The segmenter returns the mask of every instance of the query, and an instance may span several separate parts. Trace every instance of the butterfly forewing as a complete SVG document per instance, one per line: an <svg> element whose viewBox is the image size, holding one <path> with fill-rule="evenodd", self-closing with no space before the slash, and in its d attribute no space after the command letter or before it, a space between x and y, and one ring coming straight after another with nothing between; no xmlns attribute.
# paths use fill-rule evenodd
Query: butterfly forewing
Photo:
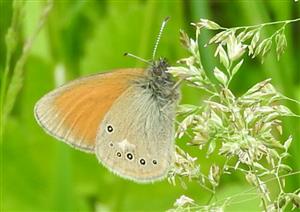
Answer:
<svg viewBox="0 0 300 212"><path fill-rule="evenodd" d="M36 105L34 110L35 116L38 122L48 133L61 140L71 145L84 151L94 152L97 131L104 116L118 98L129 88L133 81L142 76L145 72L141 69L121 69L117 71L85 77L71 82L49 93L39 100Z"/></svg>

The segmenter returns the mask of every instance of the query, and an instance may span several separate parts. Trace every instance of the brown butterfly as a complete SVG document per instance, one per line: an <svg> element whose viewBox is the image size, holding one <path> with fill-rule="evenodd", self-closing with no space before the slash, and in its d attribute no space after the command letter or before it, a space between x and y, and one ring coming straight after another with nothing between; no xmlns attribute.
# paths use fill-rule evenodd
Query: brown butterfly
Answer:
<svg viewBox="0 0 300 212"><path fill-rule="evenodd" d="M148 69L121 69L110 72L81 78L68 83L50 92L40 99L35 106L34 111L37 122L49 134L80 150L95 154L99 161L111 171L123 177L139 182L151 182L164 178L173 162L174 156L174 128L175 110L179 97L178 88L167 71L168 65L165 59L153 60L149 63ZM153 53L154 57L161 34L168 19L163 22ZM138 57L128 54L129 56Z"/></svg>

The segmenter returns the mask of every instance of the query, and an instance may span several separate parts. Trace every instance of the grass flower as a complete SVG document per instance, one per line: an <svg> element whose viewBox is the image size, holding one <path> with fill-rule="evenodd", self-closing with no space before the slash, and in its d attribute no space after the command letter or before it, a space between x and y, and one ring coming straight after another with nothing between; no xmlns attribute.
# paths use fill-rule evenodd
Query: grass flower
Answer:
<svg viewBox="0 0 300 212"><path fill-rule="evenodd" d="M268 37L262 39L261 32L265 27L273 23L269 23L253 26L230 28L225 28L212 21L202 19L197 23L192 24L196 29L196 39L190 38L185 32L180 31L180 41L190 54L188 58L183 58L178 61L179 66L169 68L169 72L175 76L186 81L188 85L200 89L207 93L207 98L201 106L189 105L181 105L178 110L178 114L184 118L178 125L177 135L178 139L188 134L190 144L206 151L207 158L214 152L224 158L224 164L211 164L208 175L201 171L196 157L191 156L178 147L176 153L176 163L169 175L169 181L174 184L178 178L182 182L183 177L196 181L214 195L223 175L240 172L245 176L245 180L256 189L257 195L261 200L262 210L267 211L284 210L289 204L295 207L299 207L299 189L291 193L286 192L282 176L293 171L284 161L288 155L288 150L292 140L291 136L284 142L280 141L283 130L281 118L287 116L299 117L279 101L288 98L279 93L271 83L271 79L267 79L252 86L244 94L237 96L229 87L231 80L242 67L246 51L253 58L261 55L262 62L274 45L279 60L287 45L284 33L285 25L294 21L276 22L284 25ZM213 73L216 80L212 80L207 74L208 72L202 64L198 41L200 31L204 29L218 31L205 46L216 44L215 56L219 58L220 64L216 64ZM204 206L195 206L197 210L223 211L226 205L225 201L223 205L212 202ZM175 208L190 208L190 204L195 201L182 195L174 204ZM277 182L279 192L277 193L270 189L266 181L267 177L273 177ZM275 37L275 45L273 41Z"/></svg>

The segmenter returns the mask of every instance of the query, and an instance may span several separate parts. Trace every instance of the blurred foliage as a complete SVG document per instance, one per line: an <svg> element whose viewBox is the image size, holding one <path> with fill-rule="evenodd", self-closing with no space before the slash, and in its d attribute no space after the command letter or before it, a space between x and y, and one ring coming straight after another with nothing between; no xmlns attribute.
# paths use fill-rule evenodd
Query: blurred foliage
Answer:
<svg viewBox="0 0 300 212"><path fill-rule="evenodd" d="M173 186L164 181L155 184L141 185L117 177L101 166L93 155L77 151L45 134L35 121L33 115L33 106L40 97L54 88L54 68L61 64L66 68L67 81L79 76L124 67L139 67L145 65L131 58L123 57L123 52L129 52L144 58L150 58L155 40L162 20L167 16L171 17L158 48L158 55L167 57L172 65L178 59L187 55L179 43L179 28L191 33L193 29L189 24L203 18L213 20L228 27L261 23L300 17L300 3L292 1L265 1L261 0L245 1L232 1L176 0L172 1L164 0L158 1L152 0L110 1L106 0L96 1L69 0L62 1L58 0L53 2L53 7L45 24L33 44L22 74L23 85L18 95L12 112L6 121L3 136L1 140L1 189L2 193L1 204L3 211L43 210L78 211L161 211L171 208L176 198L183 194L203 203L207 202L211 195L196 184L187 182L187 189L179 185ZM280 61L277 61L275 52L271 52L262 65L259 60L248 59L244 61L243 71L239 72L232 84L233 90L238 94L244 92L257 82L270 77L275 87L288 97L300 100L300 51L300 25L297 23L287 27L286 32L288 46ZM13 68L21 54L23 45L36 29L46 1L32 1L25 1L20 22L17 26L17 45L12 57L11 66ZM2 82L6 56L5 36L12 20L13 7L10 0L1 0L0 5L0 69ZM285 137L290 134L294 137L288 164L295 170L300 170L300 158L298 157L300 137L300 126L299 119L287 117L284 121ZM218 192L218 198L235 195L249 188L237 174L223 179ZM201 104L202 92L182 86L182 103ZM184 141L179 140L178 144L193 156L197 156L204 170L212 164L199 150L186 146ZM231 205L228 211L238 211L245 208L249 211L257 211L258 199L243 203ZM203 64L212 72L214 62L213 49L207 48L202 52ZM294 190L300 187L300 177L297 175L286 178L287 189ZM300 108L294 103L287 101L286 105L295 113L300 114ZM200 43L205 44L208 39L209 32L203 34ZM10 69L9 77L13 74Z"/></svg>

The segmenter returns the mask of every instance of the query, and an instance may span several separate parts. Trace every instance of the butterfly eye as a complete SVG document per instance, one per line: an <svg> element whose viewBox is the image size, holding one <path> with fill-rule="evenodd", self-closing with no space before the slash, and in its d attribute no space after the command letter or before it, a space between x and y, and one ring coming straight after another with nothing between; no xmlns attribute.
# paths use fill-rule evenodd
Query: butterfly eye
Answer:
<svg viewBox="0 0 300 212"><path fill-rule="evenodd" d="M107 126L107 131L108 133L112 133L114 129L112 129L114 128L110 125Z"/></svg>
<svg viewBox="0 0 300 212"><path fill-rule="evenodd" d="M153 71L155 75L160 76L162 75L162 71L159 67L155 67L154 69L153 67Z"/></svg>
<svg viewBox="0 0 300 212"><path fill-rule="evenodd" d="M119 152L116 153L117 157L121 157L123 155Z"/></svg>
<svg viewBox="0 0 300 212"><path fill-rule="evenodd" d="M126 157L130 160L134 159L133 158L133 155L131 153L127 153Z"/></svg>
<svg viewBox="0 0 300 212"><path fill-rule="evenodd" d="M141 165L145 165L146 163L147 162L143 159L140 159L140 163Z"/></svg>
<svg viewBox="0 0 300 212"><path fill-rule="evenodd" d="M155 165L158 163L156 162L158 161L154 160L151 162Z"/></svg>

